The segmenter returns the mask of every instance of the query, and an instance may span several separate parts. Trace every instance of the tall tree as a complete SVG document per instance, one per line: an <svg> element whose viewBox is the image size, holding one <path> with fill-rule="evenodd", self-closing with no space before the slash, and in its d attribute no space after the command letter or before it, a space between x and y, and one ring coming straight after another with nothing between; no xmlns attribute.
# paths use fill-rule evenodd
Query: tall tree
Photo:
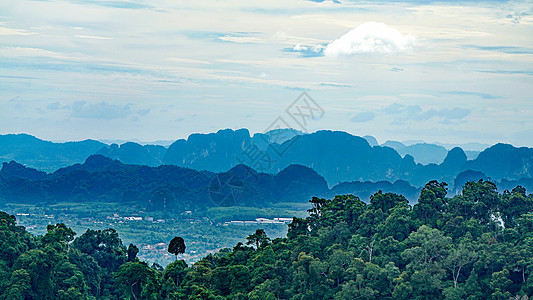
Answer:
<svg viewBox="0 0 533 300"><path fill-rule="evenodd" d="M186 248L183 238L179 237L174 237L169 244L168 248L168 252L175 255L175 259L177 262L177 255L180 254L184 253Z"/></svg>
<svg viewBox="0 0 533 300"><path fill-rule="evenodd" d="M130 262L135 261L137 255L139 251L138 247L130 243L127 250L127 261Z"/></svg>

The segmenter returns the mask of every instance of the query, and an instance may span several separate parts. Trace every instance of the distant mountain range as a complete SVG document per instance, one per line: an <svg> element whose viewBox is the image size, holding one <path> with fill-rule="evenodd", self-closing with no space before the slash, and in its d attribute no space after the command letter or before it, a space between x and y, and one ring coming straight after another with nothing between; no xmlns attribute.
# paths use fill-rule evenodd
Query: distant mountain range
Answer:
<svg viewBox="0 0 533 300"><path fill-rule="evenodd" d="M118 202L135 205L147 210L192 210L213 206L230 206L239 205L265 207L277 202L306 202L314 196L329 197L333 194L323 177L310 168L298 165L289 166L277 174L259 173L244 165L238 165L225 172L215 173L168 165L156 167L130 165L99 155L92 155L82 164L77 164L48 173L29 168L14 162L4 163L0 172L0 203L16 203L49 204L60 202ZM367 190L372 189L363 184Z"/></svg>
<svg viewBox="0 0 533 300"><path fill-rule="evenodd" d="M6 162L14 160L30 167L49 172L77 163L83 162L89 156L96 153L103 147L108 147L104 143L93 140L87 140L75 142L57 143L42 140L30 135L24 134L9 134L7 135L0 135L0 162Z"/></svg>
<svg viewBox="0 0 533 300"><path fill-rule="evenodd" d="M97 141L89 140L79 142L55 143L40 140L28 135L0 135L0 162L16 161L29 167L49 172L71 165L84 162L86 158L93 154L99 154L125 163L149 166L173 165L197 170L217 173L224 172L240 164L247 165L259 172L277 174L291 165L296 164L311 168L325 178L330 187L342 182L365 181L377 182L382 181L393 182L400 180L418 187L433 179L448 182L451 186L458 174L469 170L478 171L495 180L508 180L513 181L532 178L533 148L518 148L504 144L497 144L473 155L471 160L461 148L456 147L448 151L443 145L418 143L408 145L398 142L388 141L379 146L375 138L369 136L359 137L343 132L323 131L307 134L291 129L285 129L251 135L247 129L233 130L227 129L208 134L193 134L186 139L177 140L167 148L159 145L142 145L131 142L108 145ZM482 145L476 145L473 149L479 149Z"/></svg>
<svg viewBox="0 0 533 300"><path fill-rule="evenodd" d="M243 130L224 130L208 135L193 135L187 140L179 140L172 144L166 152L163 163L202 170L221 171L243 163L255 168L263 167L265 172L276 173L292 164L297 164L309 167L323 176L330 186L346 181L389 181L404 180L415 186L420 186L433 179L452 183L456 176L463 171L472 170L483 172L495 180L516 180L532 177L533 148L517 148L510 145L498 144L484 150L474 160L469 160L465 152L457 147L447 151L441 146L426 144L415 144L398 151L388 146L371 145L368 141L369 137L361 138L344 132L320 131L314 133L298 135L279 143L275 141L267 148L257 147L261 150L266 150L266 154L257 153L255 145L256 135L250 138L249 131ZM407 152L416 153L421 161L431 153L439 153L444 156L440 164L432 163L425 165L416 162L413 156ZM401 146L398 142L395 146Z"/></svg>
<svg viewBox="0 0 533 300"><path fill-rule="evenodd" d="M411 202L416 202L421 188L413 186L406 181L398 180L394 182L380 181L376 182L362 181L344 182L329 188L324 178L311 168L294 164L287 167L276 174L260 173L245 165L238 165L224 172L216 173L169 165L154 167L127 164L99 155L92 155L82 164L77 164L48 173L29 168L15 162L4 163L0 172L0 203L52 204L60 202L117 202L138 207L149 211L154 210L183 211L201 209L214 206L245 206L268 207L277 202L306 202L314 196L327 198L341 194L353 194L365 201L378 191L402 194ZM460 173L453 181L456 188L450 188L451 195L460 191L463 184L468 181L490 178L481 172L471 170ZM520 184L529 190L533 190L533 180L529 178L518 181L503 180L497 183L504 189L511 189Z"/></svg>
<svg viewBox="0 0 533 300"><path fill-rule="evenodd" d="M308 199L315 195L327 196L329 191L325 180L311 169L300 166L291 166L276 175L259 173L242 164L222 173L215 173L168 165L156 167L130 165L99 155L92 155L82 164L76 164L49 174L26 167L14 162L4 163L0 175L0 195L4 203L26 203L89 202L94 201L132 203L149 210L173 209L190 210L208 206L226 206L233 205L264 206L275 202Z"/></svg>

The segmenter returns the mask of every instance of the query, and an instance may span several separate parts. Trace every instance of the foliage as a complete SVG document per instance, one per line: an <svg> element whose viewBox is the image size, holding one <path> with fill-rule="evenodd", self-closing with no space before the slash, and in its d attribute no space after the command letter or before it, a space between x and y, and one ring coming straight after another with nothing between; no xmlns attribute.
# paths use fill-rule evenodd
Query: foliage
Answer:
<svg viewBox="0 0 533 300"><path fill-rule="evenodd" d="M177 255L185 252L186 246L184 241L182 237L174 237L170 242L168 246L168 252L175 255L177 261Z"/></svg>
<svg viewBox="0 0 533 300"><path fill-rule="evenodd" d="M151 267L135 257L139 249L131 243L127 250L114 230L89 230L72 241L74 233L63 224L51 225L44 236L36 237L27 233L23 227L17 226L15 217L0 212L0 243L0 299L511 299L524 299L533 295L533 196L520 187L498 194L494 184L484 181L466 183L460 195L448 199L445 184L433 181L425 185L417 204L410 206L401 195L377 192L368 205L352 195L337 196L332 199L312 198L308 218L293 218L286 238L270 239L262 229L247 237L247 245L239 243L232 249L222 249L189 266L181 259L163 268ZM182 241L176 240L172 253L183 253Z"/></svg>

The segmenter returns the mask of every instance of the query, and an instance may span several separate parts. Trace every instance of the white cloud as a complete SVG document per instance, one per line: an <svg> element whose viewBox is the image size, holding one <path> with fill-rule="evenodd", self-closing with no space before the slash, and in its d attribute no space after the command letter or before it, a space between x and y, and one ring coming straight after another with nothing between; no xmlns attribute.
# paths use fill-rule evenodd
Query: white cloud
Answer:
<svg viewBox="0 0 533 300"><path fill-rule="evenodd" d="M297 52L304 51L310 51L317 52L317 53L322 51L323 50L323 46L320 45L316 46L309 46L298 44L293 47L294 52L295 51L299 51Z"/></svg>
<svg viewBox="0 0 533 300"><path fill-rule="evenodd" d="M434 118L440 120L440 123L447 124L456 121L462 120L471 114L471 109L457 107L449 108L443 108L435 109L433 108L425 110L420 105L407 105L396 103L394 103L382 109L382 112L388 115L396 115L394 122L396 124L403 124L403 122L411 120L418 121L426 121Z"/></svg>
<svg viewBox="0 0 533 300"><path fill-rule="evenodd" d="M355 115L350 119L352 122L361 123L367 122L372 120L376 117L375 113L371 112L360 112Z"/></svg>
<svg viewBox="0 0 533 300"><path fill-rule="evenodd" d="M81 38L96 39L106 40L110 40L113 38L100 36L84 35L75 35L75 37Z"/></svg>
<svg viewBox="0 0 533 300"><path fill-rule="evenodd" d="M324 53L329 57L347 56L357 54L375 53L384 54L393 54L409 52L413 49L415 42L414 36L408 35L403 35L397 30L382 23L368 22L358 26L326 46Z"/></svg>
<svg viewBox="0 0 533 300"><path fill-rule="evenodd" d="M261 39L256 37L244 36L233 36L225 35L227 36L223 36L219 37L220 40L228 42L241 43L266 43L265 41Z"/></svg>
<svg viewBox="0 0 533 300"><path fill-rule="evenodd" d="M132 110L132 104L129 104L121 106L112 104L105 102L90 104L85 101L75 101L72 106L72 115L77 118L92 119L98 119L109 120L127 117L131 115L141 116L145 115L150 111L149 109L139 110ZM52 105L52 109L54 108Z"/></svg>
<svg viewBox="0 0 533 300"><path fill-rule="evenodd" d="M321 45L313 46L309 46L300 44L296 44L292 49L286 49L286 51L292 52L296 52L301 53L301 56L306 57L312 57L323 56L324 49L325 47Z"/></svg>
<svg viewBox="0 0 533 300"><path fill-rule="evenodd" d="M52 51L47 50L39 48L17 47L0 47L0 56L7 57L46 57L60 59L67 59L80 60L83 58L73 56L58 52Z"/></svg>
<svg viewBox="0 0 533 300"><path fill-rule="evenodd" d="M166 60L179 63L183 63L200 64L211 64L210 62L202 60L192 59L187 58L171 57L167 57Z"/></svg>
<svg viewBox="0 0 533 300"><path fill-rule="evenodd" d="M35 34L34 32L30 32L25 30L19 29L10 28L6 27L0 26L0 36L7 35L31 35ZM4 22L0 22L0 25L4 25L5 24Z"/></svg>

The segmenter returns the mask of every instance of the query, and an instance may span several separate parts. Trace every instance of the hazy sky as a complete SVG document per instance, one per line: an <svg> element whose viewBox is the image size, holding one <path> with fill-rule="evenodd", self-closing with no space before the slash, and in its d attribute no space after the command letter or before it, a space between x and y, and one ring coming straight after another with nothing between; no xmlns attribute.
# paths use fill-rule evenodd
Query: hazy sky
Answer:
<svg viewBox="0 0 533 300"><path fill-rule="evenodd" d="M260 1L155 1L89 0L52 1L0 0L0 133L27 133L50 140L109 139L135 139L145 141L183 138L194 132L212 132L222 128L248 128L253 132L263 132L305 90L325 111L323 118L312 123L305 129L312 131L322 129L341 130L360 135L374 135L381 143L388 139L438 141L448 143L478 142L485 143L505 142L533 147L533 1L527 1L326 1L282 0Z"/></svg>

